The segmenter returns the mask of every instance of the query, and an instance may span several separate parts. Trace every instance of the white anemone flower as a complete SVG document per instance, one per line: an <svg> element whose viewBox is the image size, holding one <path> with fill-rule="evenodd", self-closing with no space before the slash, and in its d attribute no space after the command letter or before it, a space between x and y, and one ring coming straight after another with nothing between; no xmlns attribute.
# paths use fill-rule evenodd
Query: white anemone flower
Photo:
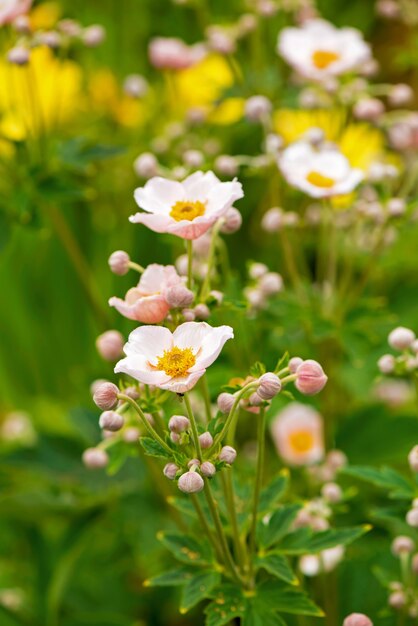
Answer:
<svg viewBox="0 0 418 626"><path fill-rule="evenodd" d="M126 357L117 363L115 367L115 373L121 372L131 376L142 383L154 386L177 393L183 394L192 388L219 355L226 341L234 337L233 329L229 326L212 327L204 322L186 322L179 326L173 333L165 327L149 326L139 327L130 334L128 342L124 347Z"/></svg>
<svg viewBox="0 0 418 626"><path fill-rule="evenodd" d="M353 28L346 27L339 29L327 21L319 19L314 19L306 22L301 28L291 27L282 30L278 39L277 52L301 75L309 80L322 81L355 70L371 58L371 51L369 45L363 40L361 32Z"/></svg>
<svg viewBox="0 0 418 626"><path fill-rule="evenodd" d="M160 177L155 177L146 182L144 187L136 189L134 195L136 203L147 213L137 213L129 218L132 223L142 223L155 232L173 234L184 239L192 240L202 236L211 226L230 209L235 201L243 197L242 185L238 181L222 182L210 171L205 173L197 171L181 182L171 180Z"/></svg>
<svg viewBox="0 0 418 626"><path fill-rule="evenodd" d="M308 143L302 141L293 143L283 151L279 158L279 166L288 183L315 198L324 198L347 194L353 191L356 186L363 180L364 174L360 169L352 168L347 158L336 147L324 147L318 150Z"/></svg>

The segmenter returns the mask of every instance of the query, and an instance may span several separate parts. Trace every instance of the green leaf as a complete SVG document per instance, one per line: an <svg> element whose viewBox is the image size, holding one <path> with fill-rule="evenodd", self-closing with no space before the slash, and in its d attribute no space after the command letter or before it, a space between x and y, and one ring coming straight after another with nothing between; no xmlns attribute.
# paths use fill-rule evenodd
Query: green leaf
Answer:
<svg viewBox="0 0 418 626"><path fill-rule="evenodd" d="M284 368L283 367L288 364L289 358L289 352L286 351L283 355L284 356L280 357L278 361L274 370L276 372Z"/></svg>
<svg viewBox="0 0 418 626"><path fill-rule="evenodd" d="M157 537L172 553L179 561L189 564L198 565L206 565L213 562L213 556L210 546L207 541L201 538L198 540L190 536L179 535L174 533L166 533L168 534L162 533L158 533Z"/></svg>
<svg viewBox="0 0 418 626"><path fill-rule="evenodd" d="M266 525L262 520L258 526L258 537L261 545L268 547L276 543L287 534L297 514L301 507L299 504L290 504L288 505L284 505L277 509L270 518Z"/></svg>
<svg viewBox="0 0 418 626"><path fill-rule="evenodd" d="M163 448L160 443L149 437L142 437L140 440L141 445L147 455L160 458L172 458L172 455Z"/></svg>
<svg viewBox="0 0 418 626"><path fill-rule="evenodd" d="M195 575L194 575L192 579L188 581L183 590L180 606L180 613L184 614L201 601L208 597L213 588L221 582L221 576L218 572L210 571L205 571Z"/></svg>
<svg viewBox="0 0 418 626"><path fill-rule="evenodd" d="M214 590L211 595L213 599L205 609L206 619L206 626L224 626L228 624L235 618L244 616L247 608L247 603L242 594L242 589L232 584L224 584Z"/></svg>
<svg viewBox="0 0 418 626"><path fill-rule="evenodd" d="M311 601L305 593L299 589L278 582L274 581L267 581L261 584L257 591L257 601L263 608L273 610L280 612L314 616L324 616L323 611Z"/></svg>
<svg viewBox="0 0 418 626"><path fill-rule="evenodd" d="M286 536L278 547L281 553L292 554L316 553L333 547L339 545L347 545L355 540L370 530L371 526L366 525L359 527L336 529L330 529L314 533L306 529L300 529Z"/></svg>
<svg viewBox="0 0 418 626"><path fill-rule="evenodd" d="M192 579L194 574L189 568L185 567L181 567L176 569L165 572L145 581L143 585L147 587L154 586L179 586L188 583Z"/></svg>
<svg viewBox="0 0 418 626"><path fill-rule="evenodd" d="M282 498L288 488L289 480L289 472L287 469L283 469L278 475L274 477L270 483L262 490L260 498L259 508L259 512L263 513L270 511L273 506Z"/></svg>
<svg viewBox="0 0 418 626"><path fill-rule="evenodd" d="M292 570L285 556L277 552L270 552L266 554L256 557L256 567L259 569L264 569L275 577L292 585L297 585L300 583Z"/></svg>
<svg viewBox="0 0 418 626"><path fill-rule="evenodd" d="M266 368L264 364L259 361L258 361L252 365L250 369L250 373L254 378L258 378L266 372Z"/></svg>
<svg viewBox="0 0 418 626"><path fill-rule="evenodd" d="M286 626L286 624L282 618L278 614L271 611L258 606L255 603L249 602L249 605L242 620L242 626Z"/></svg>
<svg viewBox="0 0 418 626"><path fill-rule="evenodd" d="M387 490L390 498L411 500L414 496L414 489L410 482L397 472L391 468L385 466L379 469L367 466L351 466L340 470L340 473L369 482L380 488Z"/></svg>

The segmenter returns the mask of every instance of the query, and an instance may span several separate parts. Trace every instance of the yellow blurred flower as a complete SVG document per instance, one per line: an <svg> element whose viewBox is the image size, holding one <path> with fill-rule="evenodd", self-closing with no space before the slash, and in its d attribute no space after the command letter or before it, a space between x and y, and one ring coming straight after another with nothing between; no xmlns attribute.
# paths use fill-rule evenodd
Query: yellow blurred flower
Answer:
<svg viewBox="0 0 418 626"><path fill-rule="evenodd" d="M110 69L104 68L94 73L89 82L88 88L90 97L90 102L94 108L109 116L122 126L131 127L136 127L145 121L145 108L142 102L122 93L118 84L116 77Z"/></svg>

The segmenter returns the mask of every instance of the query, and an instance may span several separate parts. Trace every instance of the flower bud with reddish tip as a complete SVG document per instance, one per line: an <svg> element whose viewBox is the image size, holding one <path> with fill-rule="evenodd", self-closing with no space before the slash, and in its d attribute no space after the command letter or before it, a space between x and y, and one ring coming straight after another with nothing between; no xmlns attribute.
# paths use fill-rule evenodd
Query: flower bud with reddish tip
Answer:
<svg viewBox="0 0 418 626"><path fill-rule="evenodd" d="M193 471L189 471L181 475L178 481L178 487L182 492L187 493L197 493L203 490L204 486L204 481L202 477L197 472Z"/></svg>
<svg viewBox="0 0 418 626"><path fill-rule="evenodd" d="M251 97L245 102L245 106L244 110L246 118L250 121L254 122L258 122L263 120L267 116L271 113L272 105L269 99L264 96L257 95Z"/></svg>
<svg viewBox="0 0 418 626"><path fill-rule="evenodd" d="M242 218L241 214L238 209L234 207L230 207L227 211L223 217L224 221L220 229L221 233L226 234L232 234L238 231L242 224Z"/></svg>
<svg viewBox="0 0 418 626"><path fill-rule="evenodd" d="M346 617L343 623L343 626L373 626L373 624L369 617L364 614L360 613L353 613Z"/></svg>
<svg viewBox="0 0 418 626"><path fill-rule="evenodd" d="M342 491L339 485L335 483L331 482L323 485L322 490L321 488L321 493L325 500L331 503L339 503L342 499Z"/></svg>
<svg viewBox="0 0 418 626"><path fill-rule="evenodd" d="M217 400L217 404L218 408L222 413L226 414L230 412L234 404L235 400L235 398L233 394L224 392L218 396Z"/></svg>
<svg viewBox="0 0 418 626"><path fill-rule="evenodd" d="M313 360L308 359L299 366L296 371L297 378L295 382L296 389L305 395L314 395L320 392L324 387L328 379L319 363Z"/></svg>
<svg viewBox="0 0 418 626"><path fill-rule="evenodd" d="M408 512L406 516L406 521L409 526L416 528L418 528L418 508L414 508L409 511Z"/></svg>
<svg viewBox="0 0 418 626"><path fill-rule="evenodd" d="M207 320L210 315L210 311L207 305L202 303L197 305L196 306L193 310L195 315L195 318L203 320Z"/></svg>
<svg viewBox="0 0 418 626"><path fill-rule="evenodd" d="M264 295L273 295L278 293L282 290L283 286L283 280L280 274L273 272L269 272L261 277L259 284L260 289Z"/></svg>
<svg viewBox="0 0 418 626"><path fill-rule="evenodd" d="M410 537L406 536L398 536L393 540L391 548L392 552L395 556L399 556L406 553L407 554L413 552L415 545L414 541Z"/></svg>
<svg viewBox="0 0 418 626"><path fill-rule="evenodd" d="M393 371L395 367L395 363L396 363L394 356L389 354L386 354L379 358L377 365L381 373L386 374L391 374Z"/></svg>
<svg viewBox="0 0 418 626"><path fill-rule="evenodd" d="M188 307L192 304L194 297L193 292L187 288L184 284L180 283L169 288L165 293L165 298L170 307L175 308L183 308Z"/></svg>
<svg viewBox="0 0 418 626"><path fill-rule="evenodd" d="M93 448L88 448L84 451L82 456L82 460L85 466L90 469L100 469L106 467L109 461L109 458L105 450L98 448L91 447Z"/></svg>
<svg viewBox="0 0 418 626"><path fill-rule="evenodd" d="M110 410L114 408L118 401L118 397L119 391L118 387L114 383L106 382L99 385L96 389L93 396L93 400L98 407L104 411Z"/></svg>
<svg viewBox="0 0 418 626"><path fill-rule="evenodd" d="M213 444L213 438L210 432L206 431L199 436L199 439L200 445L202 449L206 449L210 448Z"/></svg>
<svg viewBox="0 0 418 626"><path fill-rule="evenodd" d="M130 256L124 251L119 250L112 253L109 258L108 263L111 270L114 274L119 275L125 275L129 270Z"/></svg>
<svg viewBox="0 0 418 626"><path fill-rule="evenodd" d="M168 426L169 430L178 434L187 430L190 428L190 422L188 418L184 416L178 415L174 415L169 419Z"/></svg>
<svg viewBox="0 0 418 626"><path fill-rule="evenodd" d="M389 345L394 349L401 351L409 348L416 338L415 333L411 330L407 328L403 327L397 327L389 334L388 341Z"/></svg>
<svg viewBox="0 0 418 626"><path fill-rule="evenodd" d="M303 363L303 359L299 357L294 357L290 359L288 365L289 371L292 373L296 373L298 367Z"/></svg>
<svg viewBox="0 0 418 626"><path fill-rule="evenodd" d="M214 465L209 461L204 461L200 467L200 470L203 475L207 477L213 477L216 473L216 469Z"/></svg>
<svg viewBox="0 0 418 626"><path fill-rule="evenodd" d="M178 471L179 471L179 467L175 464L173 463L169 463L167 464L166 464L163 470L164 475L170 480L174 480Z"/></svg>
<svg viewBox="0 0 418 626"><path fill-rule="evenodd" d="M124 339L121 333L115 330L109 330L97 337L96 342L96 349L102 358L108 361L115 361L119 359L123 352Z"/></svg>
<svg viewBox="0 0 418 626"><path fill-rule="evenodd" d="M104 411L101 415L99 421L100 428L108 431L115 432L121 429L124 424L124 420L122 416L118 413L114 411Z"/></svg>
<svg viewBox="0 0 418 626"><path fill-rule="evenodd" d="M418 472L418 445L417 445L412 448L408 455L408 460L410 467L413 472Z"/></svg>
<svg viewBox="0 0 418 626"><path fill-rule="evenodd" d="M257 390L257 394L264 400L269 400L276 396L281 390L282 385L280 380L276 374L269 372L262 375L258 380L259 386Z"/></svg>
<svg viewBox="0 0 418 626"><path fill-rule="evenodd" d="M230 464L234 463L235 459L236 459L237 453L235 449L230 446L224 446L221 450L219 456L219 460L227 463Z"/></svg>

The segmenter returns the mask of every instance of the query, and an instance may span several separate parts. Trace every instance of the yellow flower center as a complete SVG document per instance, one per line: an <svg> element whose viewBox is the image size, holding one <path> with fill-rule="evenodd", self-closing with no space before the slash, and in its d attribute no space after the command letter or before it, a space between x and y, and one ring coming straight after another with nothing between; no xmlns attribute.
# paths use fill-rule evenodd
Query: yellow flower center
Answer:
<svg viewBox="0 0 418 626"><path fill-rule="evenodd" d="M196 360L191 348L180 348L175 346L169 350L165 350L163 355L158 358L156 369L160 371L164 371L169 377L178 377L185 376L190 368L195 364Z"/></svg>
<svg viewBox="0 0 418 626"><path fill-rule="evenodd" d="M199 201L177 201L172 207L170 214L171 218L172 217L177 221L185 220L192 221L197 217L204 215L206 209L205 204Z"/></svg>
<svg viewBox="0 0 418 626"><path fill-rule="evenodd" d="M292 432L289 436L289 441L290 445L296 453L305 453L309 451L313 447L314 441L314 437L310 431L301 430Z"/></svg>
<svg viewBox="0 0 418 626"><path fill-rule="evenodd" d="M310 171L306 177L306 180L313 185L318 187L325 188L331 188L335 184L335 180L331 178L327 177L316 171Z"/></svg>
<svg viewBox="0 0 418 626"><path fill-rule="evenodd" d="M325 69L331 64L340 59L340 55L334 52L322 50L316 50L312 55L312 61L315 66L319 69Z"/></svg>

